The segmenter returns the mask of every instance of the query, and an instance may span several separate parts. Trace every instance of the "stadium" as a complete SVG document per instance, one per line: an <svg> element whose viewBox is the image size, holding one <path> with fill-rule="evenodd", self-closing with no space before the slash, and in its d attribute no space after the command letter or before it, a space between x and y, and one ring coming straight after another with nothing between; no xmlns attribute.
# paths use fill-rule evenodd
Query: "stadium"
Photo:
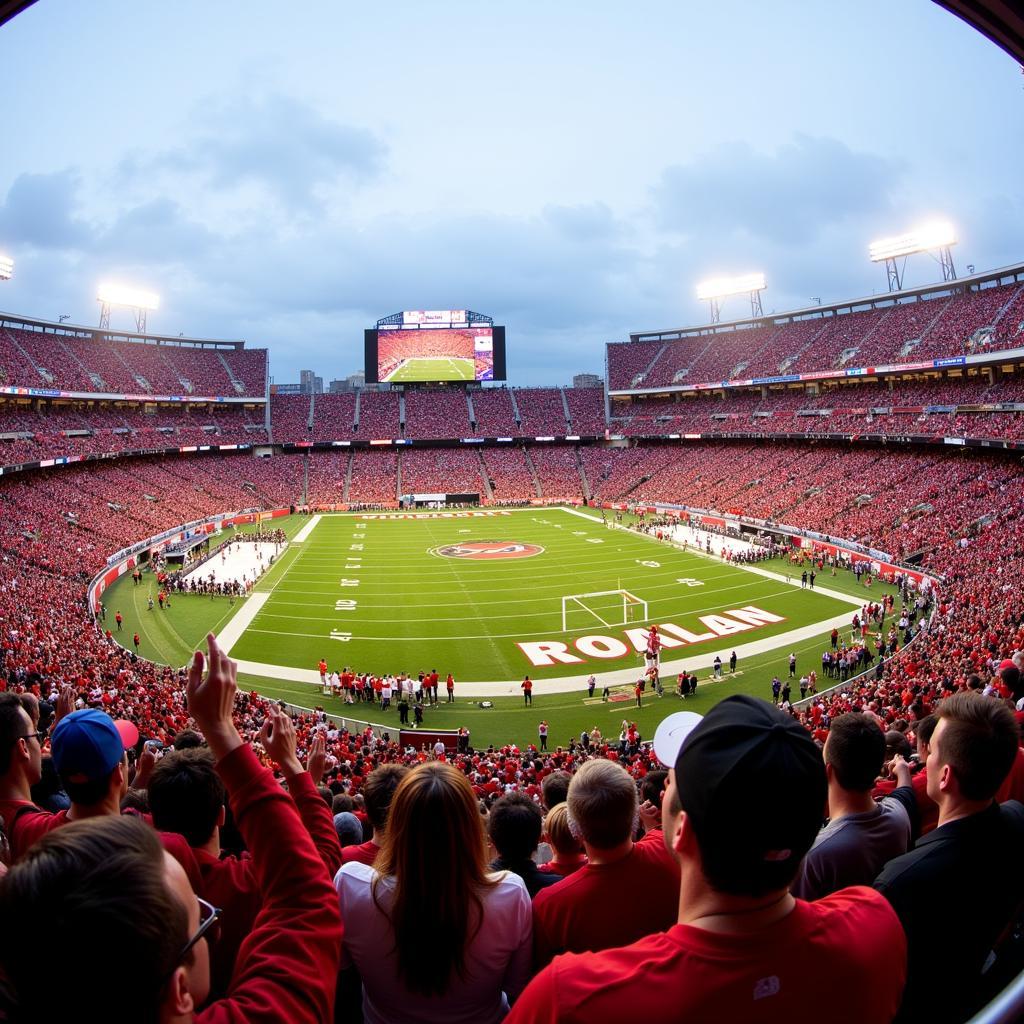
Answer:
<svg viewBox="0 0 1024 1024"><path fill-rule="evenodd" d="M164 1015L210 1019L235 999L241 1020L575 1020L581 987L668 955L655 937L681 929L729 933L707 918L741 914L751 942L721 955L751 982L754 1003L715 985L680 998L694 1020L712 1005L733 1020L811 1019L833 998L829 983L867 990L845 1008L829 1002L840 1020L1024 1020L1023 890L1011 875L1016 853L1024 852L1024 262L963 272L954 227L927 223L872 246L886 289L765 314L763 274L707 280L697 290L708 317L687 327L634 325L627 336L601 344L603 379L520 386L508 367L515 364L518 327L513 316L467 309L402 310L363 325L363 383L332 393L278 386L270 369L281 353L259 342L148 330L160 298L136 288L102 289L99 326L21 313L0 313L0 737L12 754L0 763L6 878L0 882L0 913L64 921L61 885L34 881L45 850L68 858L62 871L100 877L102 862L129 848L132 862L173 859L187 900L159 908L186 952L138 941L129 992ZM436 936L408 909L416 904L402 885L404 836L425 865L403 882L440 879L457 861L468 879L485 862L519 881L480 878L476 911L438 881ZM821 926L850 957L810 959L825 980L812 980L771 960L770 946L800 950L803 937L763 914L821 906ZM838 823L877 811L903 842L859 872L826 862ZM55 998L49 1015L26 1007L25 994L40 975L12 934L0 940L0 1017L66 1021L71 1003ZM1024 23L1007 5L943 4L1020 61ZM117 756L95 779L68 758L115 719ZM66 933L78 941L119 942L122 932L93 906L70 916ZM928 935L947 933L947 953L963 942L962 977L921 981L936 948ZM947 875L925 873L924 888L903 891L919 849L946 838ZM299 982L275 977L272 931L295 931ZM208 823L187 786L204 755L219 796ZM110 848L90 870L83 818L114 818ZM455 964L425 953L442 980L433 983L405 952L411 942L463 949ZM860 741L878 761L863 786L845 782L844 753ZM755 743L720 776L722 748L703 755L731 727L734 745ZM19 272L20 258L0 234L0 289ZM675 1020L658 987L632 1006ZM410 903L376 904L379 879L390 879ZM966 820L986 818L960 849L948 838ZM196 941L210 928L204 981L197 981ZM756 824L708 838L727 813ZM609 922L616 905L636 904L635 922ZM0 32L27 5L0 3ZM768 844L753 861L735 853L746 844ZM685 898L714 909L686 919ZM934 893L956 891L945 917ZM904 279L908 266L933 278L921 284Z"/></svg>

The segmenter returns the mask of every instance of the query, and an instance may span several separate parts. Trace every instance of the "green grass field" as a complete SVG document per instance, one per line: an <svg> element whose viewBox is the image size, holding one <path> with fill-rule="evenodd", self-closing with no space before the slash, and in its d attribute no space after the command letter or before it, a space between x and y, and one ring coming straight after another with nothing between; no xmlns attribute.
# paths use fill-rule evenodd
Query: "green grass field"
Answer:
<svg viewBox="0 0 1024 1024"><path fill-rule="evenodd" d="M408 359L395 370L386 380L392 382L443 381L471 381L475 379L475 361L471 358L418 358Z"/></svg>
<svg viewBox="0 0 1024 1024"><path fill-rule="evenodd" d="M700 711L731 691L767 696L771 674L785 676L788 651L795 650L801 672L819 663L827 631L781 649L771 649L771 639L789 630L854 612L851 605L623 530L613 530L563 509L531 509L484 517L404 519L325 515L305 542L291 545L256 587L268 600L232 648L232 656L243 661L312 671L323 656L334 669L348 665L360 670L455 673L457 703L428 710L426 725L440 729L468 725L476 742L526 742L536 737L536 723L546 717L556 744L596 724L606 735L628 716L650 737L659 718L681 706L677 697L648 698L641 710L632 701L588 702L585 692L545 693L544 680L623 670L633 679L642 669L642 660L629 644L624 630L644 625L636 620L623 625L620 599L597 599L569 612L568 631L562 632L562 595L623 588L647 602L648 621L670 623L697 635L705 632L701 618L753 606L785 620L663 651L663 662L720 652L754 641L766 641L765 650L742 659L737 676L711 684L709 667L697 670L703 685L686 706ZM137 628L143 656L171 665L183 665L208 630L220 632L246 602L176 595L168 612L146 610L156 579L148 572L138 588L125 576L105 596L109 626L117 609L126 621L118 639L128 647ZM388 720L374 707L346 708L310 682L288 679L272 668L262 675L241 675L243 685L302 706L323 705L339 715ZM556 641L577 658L585 656L574 644L585 635L618 639L628 650L620 657L541 667L532 665L517 644ZM464 691L473 681L520 680L527 671L537 681L532 709L523 709L520 697L489 696L495 707L482 710ZM528 544L543 550L528 557L473 559L443 556L437 549L486 541L489 551ZM869 594L848 574L819 577L819 586L869 599L882 591L876 586ZM311 520L298 515L276 522L292 538ZM785 574L788 566L768 562L760 567Z"/></svg>

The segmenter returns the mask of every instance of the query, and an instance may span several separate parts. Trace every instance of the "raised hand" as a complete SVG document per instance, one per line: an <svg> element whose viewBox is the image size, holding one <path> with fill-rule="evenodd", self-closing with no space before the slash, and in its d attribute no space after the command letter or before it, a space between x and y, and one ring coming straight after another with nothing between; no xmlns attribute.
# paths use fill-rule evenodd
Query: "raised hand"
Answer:
<svg viewBox="0 0 1024 1024"><path fill-rule="evenodd" d="M296 756L296 737L293 723L289 715L274 704L268 707L268 715L261 728L260 737L262 745L268 754L280 767L285 774L290 776L300 774L303 769Z"/></svg>
<svg viewBox="0 0 1024 1024"><path fill-rule="evenodd" d="M210 632L207 636L208 660L197 650L188 669L186 690L188 709L215 756L219 759L243 743L233 721L233 710L236 691L237 664L220 649L214 635ZM204 678L203 673L204 665L208 667Z"/></svg>
<svg viewBox="0 0 1024 1024"><path fill-rule="evenodd" d="M323 777L326 765L326 738L323 732L317 731L309 746L307 757L307 769L315 785L319 785Z"/></svg>
<svg viewBox="0 0 1024 1024"><path fill-rule="evenodd" d="M70 685L65 685L61 689L55 705L53 718L51 729L63 718L75 710L76 696L74 687Z"/></svg>
<svg viewBox="0 0 1024 1024"><path fill-rule="evenodd" d="M661 809L650 801L646 799L639 807L639 817L644 829L645 833L649 831L653 828L661 826Z"/></svg>
<svg viewBox="0 0 1024 1024"><path fill-rule="evenodd" d="M143 749L138 761L137 770L131 786L136 789L146 789L151 775L159 757L158 752L147 744Z"/></svg>

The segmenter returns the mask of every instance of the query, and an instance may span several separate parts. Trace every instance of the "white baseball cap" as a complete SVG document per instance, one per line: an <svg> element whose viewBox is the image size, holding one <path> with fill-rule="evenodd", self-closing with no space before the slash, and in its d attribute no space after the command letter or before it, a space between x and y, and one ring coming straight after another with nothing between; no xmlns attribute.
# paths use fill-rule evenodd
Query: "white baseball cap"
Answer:
<svg viewBox="0 0 1024 1024"><path fill-rule="evenodd" d="M670 768L674 766L679 752L687 737L702 720L703 716L695 712L681 711L667 716L657 727L653 742L654 751L660 762Z"/></svg>

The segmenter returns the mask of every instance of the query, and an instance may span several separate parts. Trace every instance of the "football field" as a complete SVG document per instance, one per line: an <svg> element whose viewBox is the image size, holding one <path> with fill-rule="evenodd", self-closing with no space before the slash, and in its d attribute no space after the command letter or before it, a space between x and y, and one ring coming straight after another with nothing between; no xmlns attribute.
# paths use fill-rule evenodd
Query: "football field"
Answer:
<svg viewBox="0 0 1024 1024"><path fill-rule="evenodd" d="M786 676L788 653L798 653L800 673L816 666L832 625L848 626L857 605L881 592L866 593L849 573L818 577L818 591L803 590L781 561L746 569L627 530L607 526L590 509L531 509L295 516L273 522L289 535L289 545L245 601L177 594L169 611L148 611L145 604L156 583L150 572L136 588L125 575L107 592L108 623L116 610L124 614L125 632L116 638L128 647L135 629L141 633L140 654L161 663L182 666L208 630L216 631L239 664L243 686L308 707L321 703L336 713L382 721L380 710L362 705L351 708L321 694L316 666L322 657L332 669L416 674L434 669L455 675L457 704L441 706L428 712L429 723L446 729L469 723L477 740L528 740L542 714L555 729L608 728L627 713L649 729L679 703L656 703L635 709L628 686L642 673L644 637L651 622L658 624L663 638L662 667L670 692L681 667L700 675L701 693L686 705L700 711L728 692L741 690L767 696L772 673ZM707 686L716 653L725 661L737 650L741 669L718 685ZM614 689L611 704L586 699L586 679L591 674ZM527 673L536 681L537 710L523 709L519 683ZM479 699L492 700L494 708L480 709Z"/></svg>
<svg viewBox="0 0 1024 1024"><path fill-rule="evenodd" d="M389 382L446 381L471 381L475 379L475 361L471 358L446 357L430 358L421 357L407 359L385 380Z"/></svg>
<svg viewBox="0 0 1024 1024"><path fill-rule="evenodd" d="M333 667L375 672L451 671L460 683L517 683L527 673L536 679L573 678L611 671L635 676L645 631L652 622L662 627L665 661L728 652L742 641L763 641L818 621L853 612L848 603L658 542L563 508L444 513L322 516L303 541L291 544L281 573L249 601L246 627L230 649L233 657L245 662L312 671L322 657ZM595 593L566 602L563 629L563 598Z"/></svg>

